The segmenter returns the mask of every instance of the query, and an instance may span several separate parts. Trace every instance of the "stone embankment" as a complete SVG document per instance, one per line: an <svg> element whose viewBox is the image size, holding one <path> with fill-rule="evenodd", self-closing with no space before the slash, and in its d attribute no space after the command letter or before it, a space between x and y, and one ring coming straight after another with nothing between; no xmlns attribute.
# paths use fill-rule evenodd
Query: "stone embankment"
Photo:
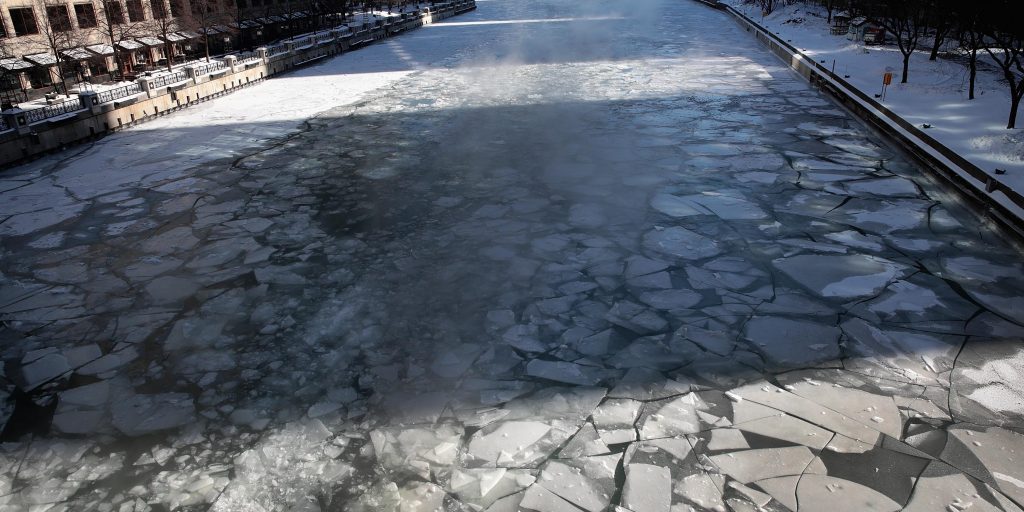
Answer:
<svg viewBox="0 0 1024 512"><path fill-rule="evenodd" d="M443 2L415 13L405 13L360 26L344 26L256 50L181 68L169 73L142 78L121 87L99 91L81 91L76 98L31 110L15 108L0 113L0 165L5 167L97 138L144 121L236 91L271 77L444 19L476 9L475 0Z"/></svg>

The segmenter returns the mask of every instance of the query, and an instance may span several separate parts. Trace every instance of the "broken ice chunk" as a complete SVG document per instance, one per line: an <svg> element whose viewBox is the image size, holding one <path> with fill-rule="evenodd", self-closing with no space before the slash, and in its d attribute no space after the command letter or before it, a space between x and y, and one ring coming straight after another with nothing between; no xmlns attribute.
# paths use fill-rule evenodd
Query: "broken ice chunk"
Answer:
<svg viewBox="0 0 1024 512"><path fill-rule="evenodd" d="M691 393L684 396L650 403L645 407L644 416L641 421L640 434L640 439L651 439L667 437L674 437L699 432L701 429L697 411L700 400L695 394Z"/></svg>
<svg viewBox="0 0 1024 512"><path fill-rule="evenodd" d="M551 429L548 425L534 421L507 421L489 426L475 433L468 446L467 455L473 459L483 463L490 467L517 467L534 461L544 456L545 450L537 446Z"/></svg>
<svg viewBox="0 0 1024 512"><path fill-rule="evenodd" d="M878 257L857 254L859 255L802 255L773 260L773 265L788 276L809 290L823 297L854 298L875 295L891 282L904 276L909 268Z"/></svg>
<svg viewBox="0 0 1024 512"><path fill-rule="evenodd" d="M634 425L642 407L642 402L625 399L611 399L606 401L594 411L593 416L594 423L603 442L607 444L616 444L635 441L637 436Z"/></svg>
<svg viewBox="0 0 1024 512"><path fill-rule="evenodd" d="M713 240L690 230L677 226L653 230L644 235L644 247L649 250L686 260L694 260L707 258L715 256L722 252L717 243Z"/></svg>
<svg viewBox="0 0 1024 512"><path fill-rule="evenodd" d="M634 512L669 512L671 508L672 494L672 485L671 474L668 468L646 464L630 464L625 467L626 480L624 485L622 503L625 507Z"/></svg>
<svg viewBox="0 0 1024 512"><path fill-rule="evenodd" d="M112 405L113 426L125 434L131 436L138 436L162 430L179 427L192 421L195 415L195 409L192 397L183 393L165 393L148 395L141 394L133 395L128 398L114 401Z"/></svg>
<svg viewBox="0 0 1024 512"><path fill-rule="evenodd" d="M581 385L596 385L610 375L607 370L563 361L548 361L536 359L529 362L526 367L526 374L532 376L565 383Z"/></svg>

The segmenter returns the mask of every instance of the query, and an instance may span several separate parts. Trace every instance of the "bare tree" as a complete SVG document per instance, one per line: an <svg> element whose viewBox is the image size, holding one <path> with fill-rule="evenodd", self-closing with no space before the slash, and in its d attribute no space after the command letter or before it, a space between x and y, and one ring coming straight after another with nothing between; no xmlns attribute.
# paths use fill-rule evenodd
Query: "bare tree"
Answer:
<svg viewBox="0 0 1024 512"><path fill-rule="evenodd" d="M955 18L954 13L961 9L962 2L955 0L931 0L927 6L929 17L929 23L933 32L933 40L929 56L929 60L935 61L943 44L956 26L954 22Z"/></svg>
<svg viewBox="0 0 1024 512"><path fill-rule="evenodd" d="M88 40L85 31L76 30L72 24L67 4L54 0L36 0L35 5L37 11L43 13L44 19L38 24L39 36L38 43L43 51L50 54L54 60L54 66L58 74L58 79L54 81L51 73L51 81L55 93L61 92L70 97L65 73L75 61L67 57L65 52L82 46Z"/></svg>
<svg viewBox="0 0 1024 512"><path fill-rule="evenodd" d="M148 30L144 23L132 22L127 18L125 7L121 0L103 0L102 5L103 14L97 17L97 30L103 33L113 50L113 54L119 77L123 77L126 69L125 63L119 45L125 41L144 36Z"/></svg>
<svg viewBox="0 0 1024 512"><path fill-rule="evenodd" d="M163 42L166 59L166 66L169 72L173 69L174 43L171 36L180 29L178 20L171 15L170 4L165 0L152 0L151 7L153 18L150 23L150 33L156 34ZM182 0L170 0L170 2L179 2Z"/></svg>
<svg viewBox="0 0 1024 512"><path fill-rule="evenodd" d="M980 10L976 9L969 9L960 17L957 37L960 50L966 54L968 60L969 78L969 89L968 100L974 100L976 87L978 55L983 48L987 29L985 25L985 19Z"/></svg>
<svg viewBox="0 0 1024 512"><path fill-rule="evenodd" d="M9 70L5 68L0 68L0 103L2 103L2 108L5 109L17 103L20 99L17 91L20 89L20 79L18 70ZM9 42L9 38L0 38L0 59L14 58L15 54L10 47Z"/></svg>
<svg viewBox="0 0 1024 512"><path fill-rule="evenodd" d="M896 39L897 45L903 57L903 61L901 83L907 83L908 79L910 58L918 46L920 39L927 28L928 10L923 0L891 0L875 6L875 16L878 22Z"/></svg>
<svg viewBox="0 0 1024 512"><path fill-rule="evenodd" d="M1020 27L1019 20L1014 19L1007 21L1004 16L997 23L993 23L988 35L989 40L983 43L984 49L1002 72L1009 89L1011 103L1007 128L1015 129L1017 115L1021 101L1024 96L1024 27Z"/></svg>
<svg viewBox="0 0 1024 512"><path fill-rule="evenodd" d="M216 0L189 0L189 9L185 12L183 21L187 26L201 35L203 42L205 59L208 63L210 59L210 40L209 36L213 26L221 22L222 18L222 13L219 8L221 4Z"/></svg>

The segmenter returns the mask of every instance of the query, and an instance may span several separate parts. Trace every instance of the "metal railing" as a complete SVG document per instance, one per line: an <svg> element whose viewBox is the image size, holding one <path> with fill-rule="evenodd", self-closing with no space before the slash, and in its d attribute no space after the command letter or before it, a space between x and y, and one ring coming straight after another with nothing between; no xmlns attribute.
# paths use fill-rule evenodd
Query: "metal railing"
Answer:
<svg viewBox="0 0 1024 512"><path fill-rule="evenodd" d="M804 54L798 49L769 31L739 11L729 6L719 3L713 6L726 11L745 22L756 30L755 38L769 44L769 50L772 44L785 50L788 54L786 58L792 64L794 55L799 55L804 64L812 70L809 78L813 84L824 85L838 97L844 94L857 99L861 105L875 109L879 114L872 114L867 108L861 107L869 115L874 115L882 122L884 117L922 143L924 147L895 130L892 130L896 137L906 140L909 146L916 146L926 153L928 149L939 154L961 170L976 182L966 182L988 194L999 191L1018 208L1024 208L1024 195L1009 185L993 176L936 140L856 87L821 64ZM843 88L843 92L819 77L826 77ZM930 157L937 161L932 155L918 154L918 157L926 160Z"/></svg>
<svg viewBox="0 0 1024 512"><path fill-rule="evenodd" d="M267 52L268 56L273 56L288 52L288 47L284 44L281 44L273 46L267 48Z"/></svg>
<svg viewBox="0 0 1024 512"><path fill-rule="evenodd" d="M242 52L237 55L237 62L242 63L247 63L247 62L261 59L258 53L254 51L250 51L248 52Z"/></svg>
<svg viewBox="0 0 1024 512"><path fill-rule="evenodd" d="M6 120L5 120L1 117L0 118L0 132L6 131L12 129L7 125Z"/></svg>
<svg viewBox="0 0 1024 512"><path fill-rule="evenodd" d="M79 110L83 110L83 106L78 98L70 99L60 103L26 111L25 115L28 123L30 124L48 119Z"/></svg>
<svg viewBox="0 0 1024 512"><path fill-rule="evenodd" d="M175 83L184 81L188 78L184 70L170 74L158 76L152 79L151 84L151 88L159 88Z"/></svg>
<svg viewBox="0 0 1024 512"><path fill-rule="evenodd" d="M227 67L223 61L211 61L211 62L195 67L195 72L197 76L203 75L207 75L214 72L218 71Z"/></svg>
<svg viewBox="0 0 1024 512"><path fill-rule="evenodd" d="M129 96L141 93L143 89L136 83L102 91L97 94L97 99L99 103L105 103Z"/></svg>

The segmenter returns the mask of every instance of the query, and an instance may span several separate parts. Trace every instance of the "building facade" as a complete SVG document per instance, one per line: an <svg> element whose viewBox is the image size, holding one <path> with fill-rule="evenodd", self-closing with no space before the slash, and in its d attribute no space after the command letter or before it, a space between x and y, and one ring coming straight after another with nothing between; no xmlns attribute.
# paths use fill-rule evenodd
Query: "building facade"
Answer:
<svg viewBox="0 0 1024 512"><path fill-rule="evenodd" d="M100 83L119 80L188 60L250 47L313 28L326 14L321 3L301 0L0 0L0 95L5 107L39 97L47 92L65 92L84 83Z"/></svg>

